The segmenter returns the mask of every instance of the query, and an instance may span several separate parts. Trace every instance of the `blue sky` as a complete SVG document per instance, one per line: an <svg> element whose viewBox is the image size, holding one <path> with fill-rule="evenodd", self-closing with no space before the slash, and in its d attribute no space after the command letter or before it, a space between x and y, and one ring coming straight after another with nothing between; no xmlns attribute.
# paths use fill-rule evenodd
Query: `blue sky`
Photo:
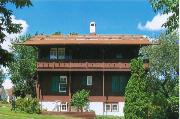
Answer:
<svg viewBox="0 0 180 119"><path fill-rule="evenodd" d="M141 34L145 35L152 36L159 33L159 31L154 31L144 30L138 29L138 24L141 23L145 25L148 20L152 20L155 15L158 15L153 10L147 0L32 0L33 6L34 7L19 9L16 10L13 8L16 19L22 19L26 21L28 25L27 33L33 34L37 32L40 33L51 34L58 31L64 34L67 34L71 32L75 32L81 34L89 34L89 21L95 21L97 25L96 32L97 30L97 34Z"/></svg>

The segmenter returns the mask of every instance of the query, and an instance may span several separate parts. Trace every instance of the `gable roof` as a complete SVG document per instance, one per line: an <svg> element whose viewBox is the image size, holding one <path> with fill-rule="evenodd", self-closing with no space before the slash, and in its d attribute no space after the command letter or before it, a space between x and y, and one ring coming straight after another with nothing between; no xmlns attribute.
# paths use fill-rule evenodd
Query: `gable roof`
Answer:
<svg viewBox="0 0 180 119"><path fill-rule="evenodd" d="M18 43L16 44L21 44L33 46L46 45L148 45L153 43L147 38L142 35L94 35L90 34L88 35L48 35L50 36L42 35L38 35L33 37L26 41L22 43Z"/></svg>

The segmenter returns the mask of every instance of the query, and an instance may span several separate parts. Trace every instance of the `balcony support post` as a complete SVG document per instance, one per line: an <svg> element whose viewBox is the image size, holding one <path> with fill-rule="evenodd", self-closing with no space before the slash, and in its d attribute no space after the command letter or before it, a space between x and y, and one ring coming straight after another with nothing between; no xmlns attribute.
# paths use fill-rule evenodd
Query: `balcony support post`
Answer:
<svg viewBox="0 0 180 119"><path fill-rule="evenodd" d="M104 95L104 70L103 72L103 97Z"/></svg>
<svg viewBox="0 0 180 119"><path fill-rule="evenodd" d="M69 98L71 101L71 96L72 98L71 93L71 72L69 72L69 83L68 87L69 93ZM68 109L70 113L71 110L71 105L69 103L69 108Z"/></svg>

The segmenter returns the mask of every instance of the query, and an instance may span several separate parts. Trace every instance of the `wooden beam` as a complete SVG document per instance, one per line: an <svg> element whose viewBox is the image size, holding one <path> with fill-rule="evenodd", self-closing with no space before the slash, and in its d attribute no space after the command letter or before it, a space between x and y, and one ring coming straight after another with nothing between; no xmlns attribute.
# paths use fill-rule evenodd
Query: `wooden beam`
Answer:
<svg viewBox="0 0 180 119"><path fill-rule="evenodd" d="M69 98L71 101L71 72L69 72ZM68 110L70 113L71 110L71 106L69 102L69 106Z"/></svg>
<svg viewBox="0 0 180 119"><path fill-rule="evenodd" d="M103 72L103 97L104 95L104 70Z"/></svg>

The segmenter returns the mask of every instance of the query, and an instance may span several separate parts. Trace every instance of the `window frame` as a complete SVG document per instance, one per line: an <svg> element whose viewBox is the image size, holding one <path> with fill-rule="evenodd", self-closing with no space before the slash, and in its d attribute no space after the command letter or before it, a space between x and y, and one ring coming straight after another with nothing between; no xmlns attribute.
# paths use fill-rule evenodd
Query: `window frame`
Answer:
<svg viewBox="0 0 180 119"><path fill-rule="evenodd" d="M67 107L67 103L63 104L61 104L61 110L62 112L65 111L63 112L67 111L68 105ZM64 105L66 109L64 111L63 107Z"/></svg>
<svg viewBox="0 0 180 119"><path fill-rule="evenodd" d="M66 93L67 91L67 76L60 76L59 83L59 92L63 92ZM65 79L65 83L61 83L61 80L62 78ZM61 90L62 86L63 88L65 87L65 90ZM63 86L64 86L64 87L63 87Z"/></svg>
<svg viewBox="0 0 180 119"><path fill-rule="evenodd" d="M92 81L93 77L89 75L88 77L87 75L87 86L91 86L92 84ZM89 83L89 79L90 81L91 83Z"/></svg>
<svg viewBox="0 0 180 119"><path fill-rule="evenodd" d="M65 48L57 48L57 59L65 59ZM61 55L59 54L62 53ZM60 51L61 51L61 52L60 53ZM61 57L60 58L60 56L61 56Z"/></svg>
<svg viewBox="0 0 180 119"><path fill-rule="evenodd" d="M104 112L118 112L119 110L119 103L104 103ZM117 110L114 110L113 107L115 104L117 106ZM107 105L110 105L110 109L108 111L107 109Z"/></svg>
<svg viewBox="0 0 180 119"><path fill-rule="evenodd" d="M104 111L107 112L111 112L111 104L109 103L105 103L105 107ZM106 107L108 104L110 107L110 109L108 111Z"/></svg>
<svg viewBox="0 0 180 119"><path fill-rule="evenodd" d="M111 108L112 112L118 112L119 111L119 107L118 103L112 103L112 107ZM117 110L115 110L113 109L113 105L116 105L117 106Z"/></svg>
<svg viewBox="0 0 180 119"><path fill-rule="evenodd" d="M57 48L50 48L50 53L49 58L50 60L54 60L58 59L58 55ZM55 55L56 53L56 57Z"/></svg>

